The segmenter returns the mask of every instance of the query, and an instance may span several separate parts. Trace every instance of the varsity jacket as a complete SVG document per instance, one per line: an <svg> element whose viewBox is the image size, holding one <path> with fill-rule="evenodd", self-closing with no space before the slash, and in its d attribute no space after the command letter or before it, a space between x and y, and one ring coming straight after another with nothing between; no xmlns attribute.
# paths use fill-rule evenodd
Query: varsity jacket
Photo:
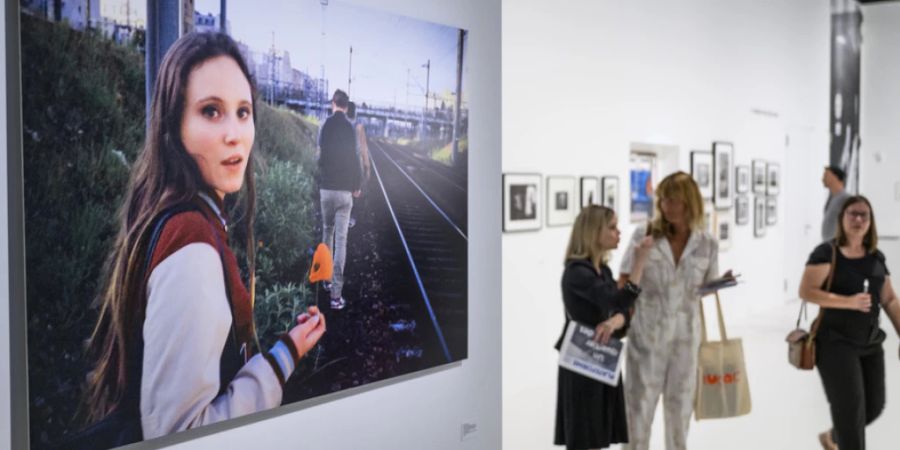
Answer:
<svg viewBox="0 0 900 450"><path fill-rule="evenodd" d="M291 340L285 336L270 351L247 358L252 337L252 312L249 293L242 283L236 258L227 245L226 222L221 203L201 193L195 202L199 208L173 215L164 223L149 262L146 290L147 302L142 334L143 338L139 406L143 438L147 439L276 407L281 403L283 383L293 371L298 361L297 351Z"/></svg>

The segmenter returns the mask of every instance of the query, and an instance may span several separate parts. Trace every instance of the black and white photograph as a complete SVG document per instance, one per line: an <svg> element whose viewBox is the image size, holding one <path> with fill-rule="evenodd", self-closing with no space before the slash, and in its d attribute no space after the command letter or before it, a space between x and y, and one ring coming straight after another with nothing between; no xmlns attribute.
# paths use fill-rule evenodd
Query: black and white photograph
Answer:
<svg viewBox="0 0 900 450"><path fill-rule="evenodd" d="M745 194L749 192L751 188L751 176L750 167L746 165L738 165L735 169L735 190L736 194Z"/></svg>
<svg viewBox="0 0 900 450"><path fill-rule="evenodd" d="M525 231L541 229L540 198L541 174L525 174L512 173L503 175L503 231Z"/></svg>
<svg viewBox="0 0 900 450"><path fill-rule="evenodd" d="M766 191L766 161L762 160L756 159L752 161L752 191L756 194L764 194Z"/></svg>
<svg viewBox="0 0 900 450"><path fill-rule="evenodd" d="M696 150L691 152L690 160L691 174L697 184L703 199L710 200L713 198L712 180L711 174L712 170L712 152Z"/></svg>
<svg viewBox="0 0 900 450"><path fill-rule="evenodd" d="M779 194L781 182L780 177L780 166L776 163L768 163L766 166L766 195L771 196Z"/></svg>
<svg viewBox="0 0 900 450"><path fill-rule="evenodd" d="M714 206L711 202L704 202L704 224L706 231L715 237L715 216L716 212Z"/></svg>
<svg viewBox="0 0 900 450"><path fill-rule="evenodd" d="M741 195L736 197L735 202L735 225L746 225L749 223L750 213L749 197L745 195Z"/></svg>
<svg viewBox="0 0 900 450"><path fill-rule="evenodd" d="M601 187L599 178L592 176L583 176L580 180L580 208L590 205L602 205L601 194Z"/></svg>
<svg viewBox="0 0 900 450"><path fill-rule="evenodd" d="M766 199L762 196L754 196L754 237L764 237L766 233Z"/></svg>
<svg viewBox="0 0 900 450"><path fill-rule="evenodd" d="M618 213L619 183L619 178L614 176L604 176L602 179L602 205L610 208Z"/></svg>
<svg viewBox="0 0 900 450"><path fill-rule="evenodd" d="M576 199L576 180L574 176L547 176L547 226L563 226L572 224L578 211Z"/></svg>
<svg viewBox="0 0 900 450"><path fill-rule="evenodd" d="M720 251L726 251L731 248L733 237L733 225L730 213L722 211L724 212L716 212L716 238L718 239Z"/></svg>
<svg viewBox="0 0 900 450"><path fill-rule="evenodd" d="M734 195L732 178L734 173L734 163L733 159L734 155L733 144L725 142L713 142L713 196L716 209L728 209L732 208Z"/></svg>
<svg viewBox="0 0 900 450"><path fill-rule="evenodd" d="M766 205L766 226L772 226L777 224L777 197L773 196L767 196L765 201Z"/></svg>

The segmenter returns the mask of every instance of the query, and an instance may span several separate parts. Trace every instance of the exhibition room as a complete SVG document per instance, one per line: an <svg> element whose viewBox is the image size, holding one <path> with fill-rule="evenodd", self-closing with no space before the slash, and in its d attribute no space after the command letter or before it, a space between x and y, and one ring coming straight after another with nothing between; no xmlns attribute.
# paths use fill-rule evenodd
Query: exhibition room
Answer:
<svg viewBox="0 0 900 450"><path fill-rule="evenodd" d="M900 419L900 303L889 277L900 252L900 0L639 1L431 0L8 0L1 14L0 51L4 64L0 213L0 331L8 345L0 346L0 449L505 449L889 449L897 444L892 428Z"/></svg>

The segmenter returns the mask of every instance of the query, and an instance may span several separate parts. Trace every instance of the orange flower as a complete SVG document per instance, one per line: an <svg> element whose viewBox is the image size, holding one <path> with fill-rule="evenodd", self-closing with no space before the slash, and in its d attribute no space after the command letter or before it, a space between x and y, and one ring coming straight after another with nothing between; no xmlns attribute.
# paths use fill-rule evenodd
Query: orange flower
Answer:
<svg viewBox="0 0 900 450"><path fill-rule="evenodd" d="M331 253L327 246L323 243L320 243L317 247L314 253L309 275L309 279L311 283L322 281L331 281L333 274L333 262Z"/></svg>

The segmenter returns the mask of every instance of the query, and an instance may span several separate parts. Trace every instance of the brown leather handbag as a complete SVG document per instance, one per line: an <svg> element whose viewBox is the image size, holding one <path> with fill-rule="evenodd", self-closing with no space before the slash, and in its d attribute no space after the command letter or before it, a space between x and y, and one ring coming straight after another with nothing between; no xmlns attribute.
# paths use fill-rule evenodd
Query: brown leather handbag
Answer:
<svg viewBox="0 0 900 450"><path fill-rule="evenodd" d="M796 324L795 329L787 335L786 340L788 343L788 360L791 365L801 370L811 370L815 367L816 357L816 346L815 339L820 323L824 309L820 307L816 319L812 322L809 333L800 327L801 318L806 315L807 306L807 302L803 301L801 305ZM835 244L832 244L832 254L831 265L825 291L830 291L836 263L836 255L837 249Z"/></svg>

